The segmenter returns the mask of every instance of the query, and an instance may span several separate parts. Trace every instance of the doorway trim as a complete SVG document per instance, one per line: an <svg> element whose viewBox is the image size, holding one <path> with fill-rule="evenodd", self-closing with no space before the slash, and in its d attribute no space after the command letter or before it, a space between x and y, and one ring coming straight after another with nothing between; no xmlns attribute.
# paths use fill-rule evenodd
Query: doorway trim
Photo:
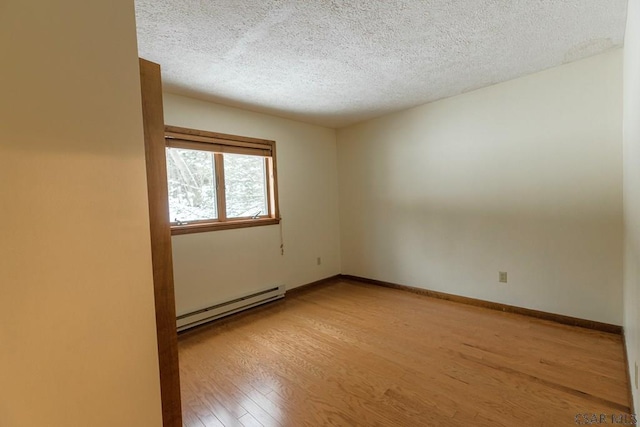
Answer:
<svg viewBox="0 0 640 427"><path fill-rule="evenodd" d="M139 58L147 182L154 291L159 368L163 427L182 427L182 421L176 319L171 236L169 220L168 192L164 130L164 120L162 94L161 74L160 65Z"/></svg>

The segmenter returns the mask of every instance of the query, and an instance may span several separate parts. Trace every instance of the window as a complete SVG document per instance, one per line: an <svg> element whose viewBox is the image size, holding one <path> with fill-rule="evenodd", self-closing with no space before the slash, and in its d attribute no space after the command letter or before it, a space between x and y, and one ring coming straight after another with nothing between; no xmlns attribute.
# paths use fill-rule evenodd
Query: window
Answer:
<svg viewBox="0 0 640 427"><path fill-rule="evenodd" d="M223 229L275 224L279 223L277 196L275 154L275 141L229 135L170 126L165 126L169 206L172 234L182 234Z"/></svg>

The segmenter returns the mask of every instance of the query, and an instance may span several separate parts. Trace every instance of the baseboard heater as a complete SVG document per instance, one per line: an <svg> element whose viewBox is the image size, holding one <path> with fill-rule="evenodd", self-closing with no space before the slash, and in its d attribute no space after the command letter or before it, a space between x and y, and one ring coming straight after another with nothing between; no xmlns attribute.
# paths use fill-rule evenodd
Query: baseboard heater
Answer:
<svg viewBox="0 0 640 427"><path fill-rule="evenodd" d="M221 303L178 316L177 319L177 329L179 332L202 324L244 310L269 302L285 297L285 288L283 285L259 291Z"/></svg>

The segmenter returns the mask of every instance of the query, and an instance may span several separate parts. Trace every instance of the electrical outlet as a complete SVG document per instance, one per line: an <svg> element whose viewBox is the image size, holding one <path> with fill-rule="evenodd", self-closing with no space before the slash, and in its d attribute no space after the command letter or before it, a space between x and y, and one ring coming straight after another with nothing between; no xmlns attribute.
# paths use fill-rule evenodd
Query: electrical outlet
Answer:
<svg viewBox="0 0 640 427"><path fill-rule="evenodd" d="M638 364L636 361L635 366L635 386L637 390L639 388L638 369Z"/></svg>
<svg viewBox="0 0 640 427"><path fill-rule="evenodd" d="M507 283L507 272L499 272L499 282L502 283Z"/></svg>
<svg viewBox="0 0 640 427"><path fill-rule="evenodd" d="M318 266L322 264L322 260L321 257L317 257L317 264Z"/></svg>

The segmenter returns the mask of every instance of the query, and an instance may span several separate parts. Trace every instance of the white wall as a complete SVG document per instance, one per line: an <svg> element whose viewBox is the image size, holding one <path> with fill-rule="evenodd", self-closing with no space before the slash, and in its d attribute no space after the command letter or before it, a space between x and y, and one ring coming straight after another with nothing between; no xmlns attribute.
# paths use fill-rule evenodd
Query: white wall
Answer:
<svg viewBox="0 0 640 427"><path fill-rule="evenodd" d="M624 264L624 325L631 378L636 411L640 411L640 393L633 383L635 371L634 364L640 364L640 205L640 2L636 0L629 0L624 52L624 102L623 125L624 153L624 239L625 243Z"/></svg>
<svg viewBox="0 0 640 427"><path fill-rule="evenodd" d="M621 161L622 51L615 50L584 60L349 127L338 131L342 256L343 273L621 325L622 319L622 178ZM498 284L498 271L508 271L508 284Z"/></svg>
<svg viewBox="0 0 640 427"><path fill-rule="evenodd" d="M3 57L0 78L0 286L0 425L10 427L55 426L161 426L161 414L141 111L133 1L58 0L34 3L21 0L3 0L0 4L0 51Z"/></svg>
<svg viewBox="0 0 640 427"><path fill-rule="evenodd" d="M289 289L340 273L340 257L336 143L335 130L166 93L164 97L165 124L224 133L276 140L280 212L283 219L281 227L277 225L176 236L172 238L177 311L180 314L270 285L285 284ZM280 232L282 231L285 255L280 254ZM318 267L316 258L321 256L322 264Z"/></svg>

